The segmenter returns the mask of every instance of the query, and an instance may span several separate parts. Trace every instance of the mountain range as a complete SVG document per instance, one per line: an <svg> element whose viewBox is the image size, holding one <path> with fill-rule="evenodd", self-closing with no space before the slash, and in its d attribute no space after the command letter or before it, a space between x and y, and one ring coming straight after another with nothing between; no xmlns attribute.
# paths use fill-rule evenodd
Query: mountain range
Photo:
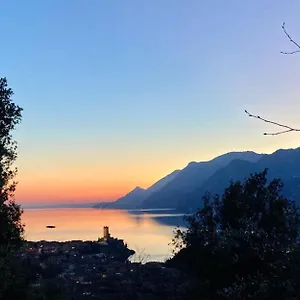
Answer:
<svg viewBox="0 0 300 300"><path fill-rule="evenodd" d="M146 189L141 188L137 187L124 196L112 202L104 202L100 203L95 206L97 208L105 208L126 209L133 209L141 207L143 205L143 201L149 196L154 193L157 192L163 188L163 187L174 179L180 171L181 170L176 170L171 173L153 184L153 185Z"/></svg>
<svg viewBox="0 0 300 300"><path fill-rule="evenodd" d="M226 153L209 161L199 162L191 162L184 169L175 171L160 180L147 189L137 187L126 195L112 202L99 203L93 207L98 208L131 209L142 209L171 208L187 212L195 209L201 206L201 198L206 192L215 193L221 193L229 184L231 180L243 180L252 173L259 172L267 168L269 169L268 175L270 179L277 178L281 178L284 183L283 193L291 199L300 202L300 148L295 149L280 149L271 154L259 154L251 151Z"/></svg>

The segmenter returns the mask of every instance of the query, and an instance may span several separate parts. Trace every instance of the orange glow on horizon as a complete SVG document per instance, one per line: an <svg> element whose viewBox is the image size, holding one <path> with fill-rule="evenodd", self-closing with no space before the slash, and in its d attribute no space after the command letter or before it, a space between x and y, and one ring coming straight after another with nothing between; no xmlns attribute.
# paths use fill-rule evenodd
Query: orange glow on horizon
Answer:
<svg viewBox="0 0 300 300"><path fill-rule="evenodd" d="M59 188L55 189L40 187L33 189L24 186L24 188L20 185L16 193L16 200L26 204L27 202L34 203L44 202L58 203L62 203L68 201L75 202L108 201L112 201L128 193L131 189L127 187L120 187L104 189L103 188L93 189L82 187L77 187L68 186L64 189Z"/></svg>
<svg viewBox="0 0 300 300"><path fill-rule="evenodd" d="M17 177L18 183L17 189L15 194L17 202L21 204L48 204L71 203L98 202L114 201L128 193L136 187L147 188L160 179L175 170L177 164L169 165L156 164L152 163L151 167L143 165L133 165L132 169L122 168L119 171L111 165L111 169L98 166L92 169L91 166L82 167L81 165L70 168L52 169L43 171L39 169L32 168L27 170L20 167L20 172ZM99 168L104 175L98 173Z"/></svg>
<svg viewBox="0 0 300 300"><path fill-rule="evenodd" d="M79 184L76 182L61 182L53 186L49 181L49 183L38 181L29 181L23 180L19 182L15 195L17 202L24 204L28 203L33 204L47 204L51 203L55 204L72 202L76 203L93 202L106 202L113 201L125 195L137 186L136 184L129 182L119 182L114 185L112 184L106 184L99 182L83 182ZM147 183L141 187L146 187L152 184Z"/></svg>
<svg viewBox="0 0 300 300"><path fill-rule="evenodd" d="M18 164L20 172L17 177L18 184L15 196L17 203L24 204L57 204L113 201L125 195L137 186L143 188L147 188L160 179L177 169L182 169L191 161L206 161L223 154L232 151L245 151L250 149L258 153L271 153L280 148L283 148L280 143L276 144L276 139L270 147L262 147L257 140L257 147L243 147L232 149L229 143L227 147L216 147L214 151L206 151L202 150L201 157L195 153L197 149L178 157L168 157L169 160L164 161L154 158L145 162L134 162L129 168L129 162L110 166L98 164L93 166L74 163L71 167L58 165L56 169L52 164L41 167L37 164L33 166L29 164L22 167L22 162ZM291 136L286 135L283 140L290 146L284 148L295 148L299 146L297 141L289 139ZM261 140L266 141L265 136Z"/></svg>

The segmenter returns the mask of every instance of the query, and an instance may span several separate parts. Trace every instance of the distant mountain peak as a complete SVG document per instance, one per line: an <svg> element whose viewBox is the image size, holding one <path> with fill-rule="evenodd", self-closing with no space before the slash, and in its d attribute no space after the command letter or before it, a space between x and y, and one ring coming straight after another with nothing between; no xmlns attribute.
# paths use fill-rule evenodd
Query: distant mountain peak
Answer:
<svg viewBox="0 0 300 300"><path fill-rule="evenodd" d="M296 152L300 151L300 147L296 148L292 148L284 149L279 149L272 153L273 154L283 153L292 152Z"/></svg>
<svg viewBox="0 0 300 300"><path fill-rule="evenodd" d="M199 163L195 161L194 161L192 161L188 163L188 166L195 165Z"/></svg>
<svg viewBox="0 0 300 300"><path fill-rule="evenodd" d="M125 195L126 197L126 195L130 195L134 194L138 195L142 194L146 192L146 190L138 186L136 187Z"/></svg>
<svg viewBox="0 0 300 300"><path fill-rule="evenodd" d="M137 186L132 190L122 197L118 199L115 201L107 203L100 203L95 206L97 208L107 208L128 209L132 209L140 207L141 204L144 199L151 194L159 190L165 185L169 182L173 180L180 171L181 170L176 170L174 171L168 175L162 178L146 189L142 188L139 186Z"/></svg>
<svg viewBox="0 0 300 300"><path fill-rule="evenodd" d="M193 161L189 162L187 166L195 166L199 164L199 163L203 164L204 163L208 163L210 162L222 160L228 158L231 160L231 157L236 157L240 159L250 160L258 158L262 154L254 152L255 151L246 150L248 151L234 151L222 154L215 157L211 159L200 161Z"/></svg>
<svg viewBox="0 0 300 300"><path fill-rule="evenodd" d="M137 191L146 190L140 187L141 186L136 186L132 191L132 192Z"/></svg>

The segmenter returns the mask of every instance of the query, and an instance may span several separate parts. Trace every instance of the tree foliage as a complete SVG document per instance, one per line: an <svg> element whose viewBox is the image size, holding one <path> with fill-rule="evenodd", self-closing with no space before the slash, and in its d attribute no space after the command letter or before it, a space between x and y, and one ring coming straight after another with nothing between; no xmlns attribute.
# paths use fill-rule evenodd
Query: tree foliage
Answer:
<svg viewBox="0 0 300 300"><path fill-rule="evenodd" d="M201 292L203 297L210 299L296 299L297 280L299 272L299 255L298 246L300 219L299 211L294 202L290 201L281 195L283 184L278 178L267 183L267 169L262 172L252 175L243 182L233 182L225 190L222 196L212 196L207 194L203 197L204 206L191 216L186 216L189 225L186 231L178 230L173 241L175 248L175 254L169 263L183 269L198 278L202 284Z"/></svg>
<svg viewBox="0 0 300 300"><path fill-rule="evenodd" d="M0 283L0 298L7 294L9 289L12 293L12 283L17 281L18 272L14 260L13 254L21 245L23 238L23 226L20 219L22 212L21 207L14 202L14 194L16 187L16 183L14 179L18 170L14 167L14 163L17 157L17 145L12 136L12 133L16 126L21 120L22 109L12 101L13 91L8 86L6 78L0 78L0 274L1 278Z"/></svg>
<svg viewBox="0 0 300 300"><path fill-rule="evenodd" d="M15 202L13 198L16 186L16 182L14 180L17 170L13 165L17 157L17 146L12 137L12 132L17 124L21 121L21 115L22 109L14 103L13 103L11 98L14 92L8 87L6 78L1 78L0 81L0 223L0 247L19 247L22 236L23 227L20 221L20 217L22 212L19 206Z"/></svg>

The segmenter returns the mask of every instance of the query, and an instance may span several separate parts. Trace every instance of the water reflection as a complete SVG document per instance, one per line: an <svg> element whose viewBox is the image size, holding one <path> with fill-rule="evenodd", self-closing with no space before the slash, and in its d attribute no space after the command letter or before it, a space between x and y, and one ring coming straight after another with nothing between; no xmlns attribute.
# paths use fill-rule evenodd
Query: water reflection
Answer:
<svg viewBox="0 0 300 300"><path fill-rule="evenodd" d="M137 222L140 219L147 218L151 218L163 225L172 226L173 228L178 227L185 227L187 226L187 222L184 218L185 214L180 213L176 213L175 209L147 209L143 210L130 210L127 212L136 217Z"/></svg>
<svg viewBox="0 0 300 300"><path fill-rule="evenodd" d="M26 226L26 239L31 240L58 240L63 241L76 239L85 240L94 240L103 235L103 226L109 226L112 236L123 239L127 242L129 247L133 249L144 249L145 254L149 256L151 260L163 260L171 255L171 248L169 244L172 240L174 228L178 226L184 227L185 225L181 215L164 212L160 214L152 212L134 213L121 210L82 209L78 209L28 209L24 211L23 220ZM46 226L50 224L57 227L54 229L47 229Z"/></svg>
<svg viewBox="0 0 300 300"><path fill-rule="evenodd" d="M140 215L133 215L133 216L136 220L137 223L141 222L144 218L150 218L162 225L168 226L172 226L172 228L179 227L185 227L187 226L187 222L184 220L183 215L173 215L169 214L165 215L164 214L160 215L159 214L155 215L151 215L144 214Z"/></svg>
<svg viewBox="0 0 300 300"><path fill-rule="evenodd" d="M156 221L163 225L172 226L172 228L179 227L186 227L187 225L186 219L185 221L183 217L184 216L156 216L158 217L154 217L155 221Z"/></svg>

